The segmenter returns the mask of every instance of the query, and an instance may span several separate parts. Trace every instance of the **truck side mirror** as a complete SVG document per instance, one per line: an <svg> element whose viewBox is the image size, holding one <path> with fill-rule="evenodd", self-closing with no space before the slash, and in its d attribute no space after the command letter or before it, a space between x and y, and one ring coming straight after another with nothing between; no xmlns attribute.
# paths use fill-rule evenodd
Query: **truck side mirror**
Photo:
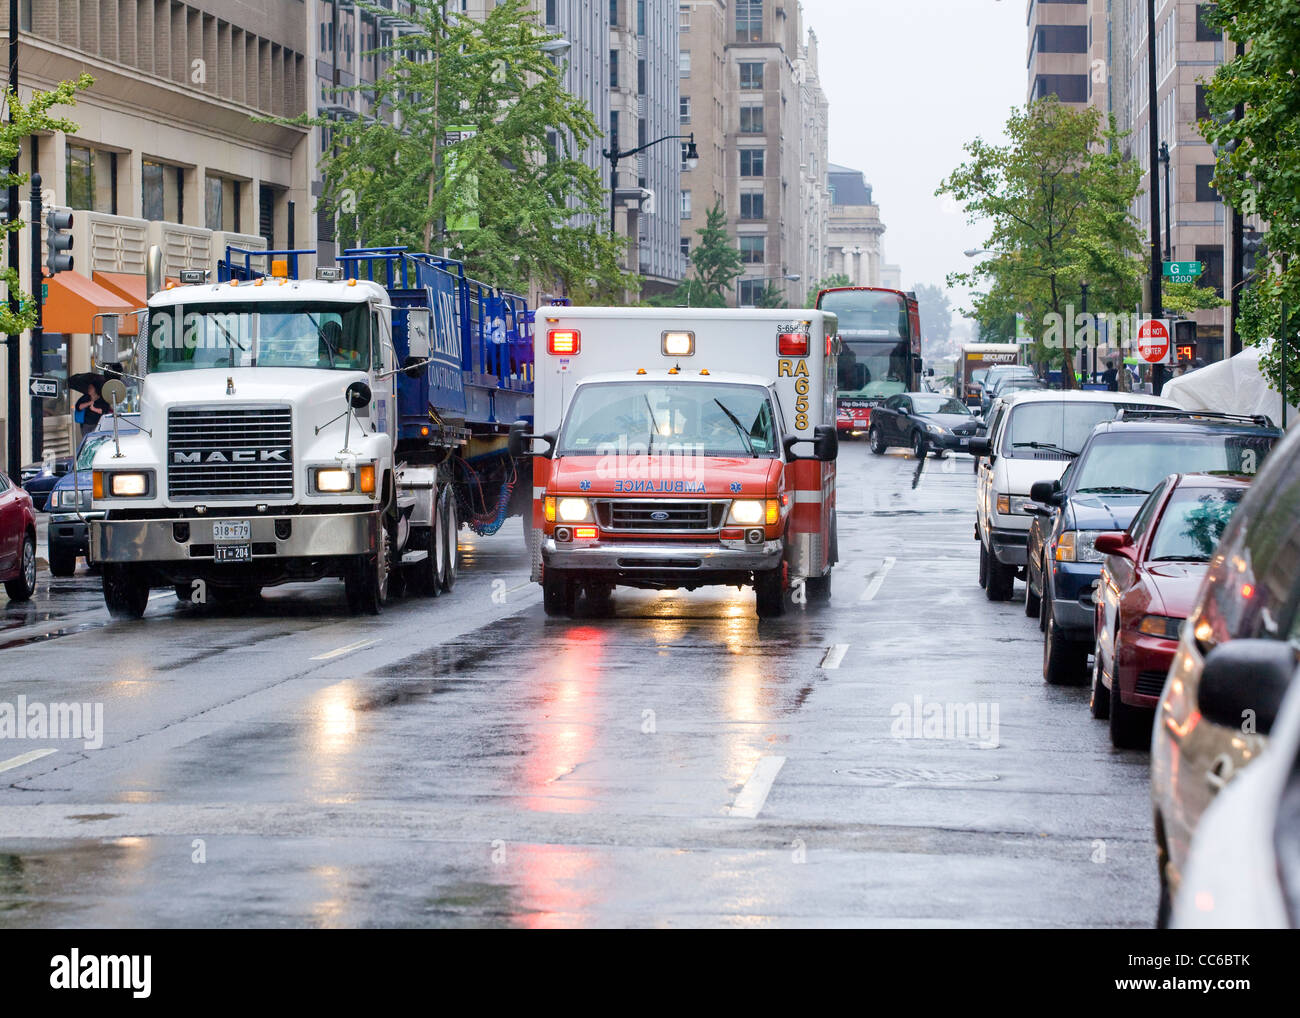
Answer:
<svg viewBox="0 0 1300 1018"><path fill-rule="evenodd" d="M1030 489L1030 497L1032 501L1052 505L1060 505L1062 500L1060 496L1061 488L1059 480L1045 481L1033 482Z"/></svg>
<svg viewBox="0 0 1300 1018"><path fill-rule="evenodd" d="M783 444L787 460L792 462L803 459L814 459L824 462L834 462L838 455L838 435L835 426L816 426L812 438L797 435L785 437ZM806 456L796 453L793 447L801 443L813 443L813 452L811 456Z"/></svg>
<svg viewBox="0 0 1300 1018"><path fill-rule="evenodd" d="M407 377L415 379L419 377L422 369L426 363L426 359L414 355L410 355L403 359L402 366L402 371Z"/></svg>
<svg viewBox="0 0 1300 1018"><path fill-rule="evenodd" d="M372 391L366 382L358 380L351 383L345 391L345 398L349 406L355 410L360 410L369 406L372 396Z"/></svg>
<svg viewBox="0 0 1300 1018"><path fill-rule="evenodd" d="M531 434L527 431L528 425L526 421L520 420L511 425L507 441L507 450L512 459L526 458L535 455L540 455L544 458L551 458L558 439L558 432L552 432L540 435ZM545 451L539 454L534 453L531 443L537 440L545 441L549 447Z"/></svg>

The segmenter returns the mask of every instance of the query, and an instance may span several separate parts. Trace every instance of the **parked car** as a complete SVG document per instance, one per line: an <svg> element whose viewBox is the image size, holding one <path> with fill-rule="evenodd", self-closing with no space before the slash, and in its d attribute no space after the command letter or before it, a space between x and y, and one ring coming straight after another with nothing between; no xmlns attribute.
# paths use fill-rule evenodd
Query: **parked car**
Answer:
<svg viewBox="0 0 1300 1018"><path fill-rule="evenodd" d="M88 519L103 518L104 512L91 512L92 466L96 452L104 443L112 441L112 432L100 429L90 433L84 437L77 451L77 469L66 474L60 479L50 494L47 534L47 555L51 575L64 578L74 574L78 557L87 555L88 541Z"/></svg>
<svg viewBox="0 0 1300 1018"><path fill-rule="evenodd" d="M966 450L978 427L978 420L964 403L954 398L932 393L912 392L891 396L880 406L873 409L868 435L871 451L880 456L891 446L907 446L916 458L921 459L929 452L942 452L946 450Z"/></svg>
<svg viewBox="0 0 1300 1018"><path fill-rule="evenodd" d="M1218 542L1249 485L1248 479L1204 474L1173 475L1160 482L1138 510L1126 532L1100 532L1093 541L1096 551L1106 556L1097 588L1091 706L1093 717L1109 720L1111 741L1118 748L1145 749L1150 746L1155 709L1176 650L1180 629L1190 611Z"/></svg>
<svg viewBox="0 0 1300 1018"><path fill-rule="evenodd" d="M1208 655L1230 650L1236 641L1277 641L1292 661L1300 641L1300 432L1292 432L1272 453L1229 522L1184 627L1158 706L1151 747L1151 785L1155 836L1162 891L1161 919L1166 919L1186 864L1190 842L1204 811L1223 788L1263 750L1268 741L1260 722L1265 713L1262 704L1252 708L1254 715L1223 717L1208 709L1200 688L1212 677L1205 672ZM1263 665L1236 668L1241 684L1259 685Z"/></svg>
<svg viewBox="0 0 1300 1018"><path fill-rule="evenodd" d="M20 473L21 485L31 497L36 511L46 510L49 494L57 481L71 469L72 456L63 456L46 463L36 463L23 466Z"/></svg>
<svg viewBox="0 0 1300 1018"><path fill-rule="evenodd" d="M1045 479L1031 484L1032 516L1027 549L1029 595L1037 600L1044 639L1043 676L1050 684L1076 684L1087 680L1087 660L1094 647L1096 588L1101 576L1102 553L1094 546L1098 533L1126 529L1147 497L1170 472L1214 472L1253 477L1282 433L1276 427L1250 419L1157 411L1144 418L1129 418L1098 424L1059 480Z"/></svg>
<svg viewBox="0 0 1300 1018"><path fill-rule="evenodd" d="M1170 401L1143 395L1070 391L1023 391L995 399L988 421L987 437L970 442L969 449L977 458L977 512L974 534L980 543L979 582L990 601L1010 600L1016 578L1025 579L1026 543L1031 521L1030 483L1041 479L1058 477L1086 440L1096 424L1113 419L1122 408L1178 407ZM1038 605L1031 592L1026 611L1036 617Z"/></svg>
<svg viewBox="0 0 1300 1018"><path fill-rule="evenodd" d="M1259 733L1268 737L1268 746L1248 771L1221 792L1207 808L1192 840L1170 924L1173 928L1237 928L1260 929L1300 928L1300 682L1295 682L1291 647L1279 641L1237 640L1215 649L1206 659L1198 699L1204 719L1226 727L1239 726L1244 713L1254 716ZM1288 688L1274 718L1273 706Z"/></svg>
<svg viewBox="0 0 1300 1018"><path fill-rule="evenodd" d="M36 556L36 517L32 499L28 492L13 483L9 477L0 472L0 577L10 601L28 601L35 591L37 567Z"/></svg>

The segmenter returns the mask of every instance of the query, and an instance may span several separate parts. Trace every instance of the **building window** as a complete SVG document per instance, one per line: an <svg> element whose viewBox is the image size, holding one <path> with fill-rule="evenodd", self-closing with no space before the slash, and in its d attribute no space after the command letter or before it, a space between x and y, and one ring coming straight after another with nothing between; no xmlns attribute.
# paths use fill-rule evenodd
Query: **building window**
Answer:
<svg viewBox="0 0 1300 1018"><path fill-rule="evenodd" d="M1215 164L1196 165L1196 184L1195 201L1214 203L1220 200L1218 193L1212 185L1212 181L1215 173Z"/></svg>
<svg viewBox="0 0 1300 1018"><path fill-rule="evenodd" d="M746 220L761 220L765 218L764 209L764 194L760 192L750 192L740 194L740 218Z"/></svg>
<svg viewBox="0 0 1300 1018"><path fill-rule="evenodd" d="M643 117L638 120L638 146L645 146L648 140L647 129L647 120Z"/></svg>
<svg viewBox="0 0 1300 1018"><path fill-rule="evenodd" d="M611 88L619 88L619 79L618 70L619 66L618 59L618 50L609 50L609 83Z"/></svg>
<svg viewBox="0 0 1300 1018"><path fill-rule="evenodd" d="M762 0L737 0L736 7L736 40L740 42L761 42L763 35L762 31L763 9Z"/></svg>
<svg viewBox="0 0 1300 1018"><path fill-rule="evenodd" d="M687 236L681 236L679 239L679 247L682 258L689 264L690 258L690 238Z"/></svg>
<svg viewBox="0 0 1300 1018"><path fill-rule="evenodd" d="M679 77L684 78L689 78L691 71L691 52L688 50L679 50Z"/></svg>
<svg viewBox="0 0 1300 1018"><path fill-rule="evenodd" d="M679 119L681 124L689 124L691 120L691 97L682 95L679 99Z"/></svg>
<svg viewBox="0 0 1300 1018"><path fill-rule="evenodd" d="M1088 52L1087 28L1083 26L1040 26L1035 41L1039 53L1056 53L1083 54Z"/></svg>
<svg viewBox="0 0 1300 1018"><path fill-rule="evenodd" d="M1195 249L1195 260L1202 262L1204 266L1204 270L1198 282L1201 287L1212 287L1221 298L1223 294L1224 255L1222 245L1198 245Z"/></svg>
<svg viewBox="0 0 1300 1018"><path fill-rule="evenodd" d="M763 72L764 64L760 62L740 62L739 67L739 87L743 90L763 90Z"/></svg>
<svg viewBox="0 0 1300 1018"><path fill-rule="evenodd" d="M746 134L763 134L763 106L758 106L741 107L739 112L740 132Z"/></svg>
<svg viewBox="0 0 1300 1018"><path fill-rule="evenodd" d="M1036 76L1033 96L1035 100L1044 98L1054 94L1061 102L1078 103L1086 102L1088 97L1088 75L1045 74Z"/></svg>
<svg viewBox="0 0 1300 1018"><path fill-rule="evenodd" d="M210 175L206 179L205 212L205 225L207 229L234 232L241 232L240 210L242 191L241 181Z"/></svg>
<svg viewBox="0 0 1300 1018"><path fill-rule="evenodd" d="M739 306L756 306L759 300L765 291L766 281L762 279L741 279L738 286Z"/></svg>
<svg viewBox="0 0 1300 1018"><path fill-rule="evenodd" d="M637 71L637 89L639 95L646 95L646 62L643 58L638 60Z"/></svg>
<svg viewBox="0 0 1300 1018"><path fill-rule="evenodd" d="M1198 84L1195 87L1195 116L1198 121L1209 119L1211 115L1208 107L1206 86Z"/></svg>
<svg viewBox="0 0 1300 1018"><path fill-rule="evenodd" d="M267 185L262 185L259 190L259 233L265 241L268 248L273 250L276 246L274 225L275 221L276 189Z"/></svg>
<svg viewBox="0 0 1300 1018"><path fill-rule="evenodd" d="M609 19L611 27L617 27L619 24L619 0L610 0L609 15Z"/></svg>
<svg viewBox="0 0 1300 1018"><path fill-rule="evenodd" d="M765 149L741 149L740 154L740 177L764 177L764 163Z"/></svg>
<svg viewBox="0 0 1300 1018"><path fill-rule="evenodd" d="M692 204L691 191L687 189L680 190L680 219L689 219L692 214Z"/></svg>
<svg viewBox="0 0 1300 1018"><path fill-rule="evenodd" d="M184 223L183 191L184 187L184 172L183 168L143 159L142 164L142 195L143 219L179 223Z"/></svg>
<svg viewBox="0 0 1300 1018"><path fill-rule="evenodd" d="M689 32L691 27L691 8L687 6L681 6L679 9L679 32Z"/></svg>
<svg viewBox="0 0 1300 1018"><path fill-rule="evenodd" d="M66 148L66 202L70 208L116 214L116 153L103 151L80 145L68 144Z"/></svg>
<svg viewBox="0 0 1300 1018"><path fill-rule="evenodd" d="M646 33L646 9L645 0L637 0L637 34L643 37Z"/></svg>
<svg viewBox="0 0 1300 1018"><path fill-rule="evenodd" d="M557 25L558 21L557 16L557 0L546 0L545 17L546 24L550 26Z"/></svg>
<svg viewBox="0 0 1300 1018"><path fill-rule="evenodd" d="M1202 3L1197 6L1196 21L1196 42L1217 42L1221 40L1222 34L1220 30L1209 25L1205 17L1208 11L1218 5L1210 3Z"/></svg>
<svg viewBox="0 0 1300 1018"><path fill-rule="evenodd" d="M739 241L739 246L742 264L763 264L765 260L765 236L740 236Z"/></svg>

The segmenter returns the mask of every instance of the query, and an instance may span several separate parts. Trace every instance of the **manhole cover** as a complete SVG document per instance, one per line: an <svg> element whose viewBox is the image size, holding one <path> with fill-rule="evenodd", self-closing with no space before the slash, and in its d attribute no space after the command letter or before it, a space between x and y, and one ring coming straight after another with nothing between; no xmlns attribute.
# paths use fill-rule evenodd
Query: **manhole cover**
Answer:
<svg viewBox="0 0 1300 1018"><path fill-rule="evenodd" d="M864 767L838 770L834 772L863 782L881 786L905 787L915 785L956 785L999 780L999 776L992 772L893 767Z"/></svg>

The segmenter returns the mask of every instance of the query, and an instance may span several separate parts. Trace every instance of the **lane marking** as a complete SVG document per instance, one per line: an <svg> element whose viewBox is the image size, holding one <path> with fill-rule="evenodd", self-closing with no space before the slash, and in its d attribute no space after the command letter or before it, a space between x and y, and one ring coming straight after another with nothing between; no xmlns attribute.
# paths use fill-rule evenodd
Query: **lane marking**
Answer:
<svg viewBox="0 0 1300 1018"><path fill-rule="evenodd" d="M866 589L860 597L860 602L868 602L874 599L883 584L886 577L896 562L896 558L891 556L884 559L881 565L868 576L869 583Z"/></svg>
<svg viewBox="0 0 1300 1018"><path fill-rule="evenodd" d="M4 761L0 761L0 772L6 771L34 761L57 752L56 748L46 748L48 749L37 750L26 753Z"/></svg>
<svg viewBox="0 0 1300 1018"><path fill-rule="evenodd" d="M727 808L727 814L734 817L749 819L756 819L763 807L776 777L786 761L785 757L768 756L760 758L751 775L739 793L733 805Z"/></svg>
<svg viewBox="0 0 1300 1018"><path fill-rule="evenodd" d="M849 644L836 644L828 648L820 664L820 667L827 670L838 669L843 658L849 647Z"/></svg>
<svg viewBox="0 0 1300 1018"><path fill-rule="evenodd" d="M329 660L376 644L379 641L375 639L369 639L356 642L312 657L310 660L317 661Z"/></svg>

